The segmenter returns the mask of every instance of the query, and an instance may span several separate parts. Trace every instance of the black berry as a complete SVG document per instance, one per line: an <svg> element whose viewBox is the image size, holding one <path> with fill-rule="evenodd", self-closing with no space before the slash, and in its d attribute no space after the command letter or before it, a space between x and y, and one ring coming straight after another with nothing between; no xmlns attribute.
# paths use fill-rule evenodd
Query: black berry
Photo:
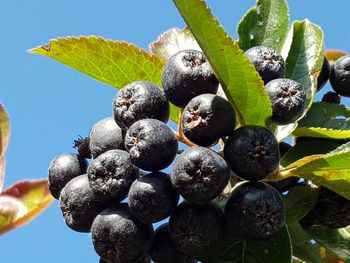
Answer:
<svg viewBox="0 0 350 263"><path fill-rule="evenodd" d="M252 64L253 64L263 80L265 84L274 79L280 78L284 78L285 66L285 62L282 56L278 52L273 49L269 47L261 46L257 46L249 49L244 53L248 58Z"/></svg>
<svg viewBox="0 0 350 263"><path fill-rule="evenodd" d="M350 55L347 55L342 57L335 61L333 65L331 66L330 77L330 82L333 89L336 93L342 96L349 97L350 97Z"/></svg>
<svg viewBox="0 0 350 263"><path fill-rule="evenodd" d="M317 91L321 90L325 85L329 79L330 71L330 65L327 58L325 56L324 59L322 67L319 75L317 79Z"/></svg>
<svg viewBox="0 0 350 263"><path fill-rule="evenodd" d="M198 95L206 93L214 94L217 92L219 83L215 76L213 71L209 63L201 51L193 50L184 50L177 53L170 58L166 64L162 76L162 84L165 93L170 102L179 107L183 107L193 98Z"/></svg>
<svg viewBox="0 0 350 263"><path fill-rule="evenodd" d="M167 125L160 121L155 119L146 119L135 122L129 129L125 138L125 146L129 153L134 164L140 168L149 171L155 171L163 169L170 165L176 156L178 148L178 143L173 132Z"/></svg>
<svg viewBox="0 0 350 263"><path fill-rule="evenodd" d="M72 229L79 232L89 232L94 219L106 206L105 203L97 202L95 197L90 187L87 175L85 174L74 178L70 181L68 183L63 189L60 196L60 207L64 217L66 224Z"/></svg>
<svg viewBox="0 0 350 263"><path fill-rule="evenodd" d="M319 225L323 225L334 229L346 227L350 224L350 201L336 193L326 188L321 186L317 202L311 211L301 220L301 224L305 226Z"/></svg>
<svg viewBox="0 0 350 263"><path fill-rule="evenodd" d="M273 134L267 129L261 126L247 125L248 126L243 126L235 130L229 137L224 148L224 156L234 173L241 178L248 180L260 180L277 171L279 167L279 158L280 158L278 142Z"/></svg>
<svg viewBox="0 0 350 263"><path fill-rule="evenodd" d="M192 99L186 106L183 112L182 122L184 135L195 144L203 146L210 146L217 142L217 140L221 137L227 136L234 130L236 122L234 110L229 102L223 98L219 96L211 94L202 94Z"/></svg>
<svg viewBox="0 0 350 263"><path fill-rule="evenodd" d="M91 151L92 157L95 158L101 154L109 150L119 149L124 150L124 138L122 129L117 125L115 121L111 116L107 118L103 119L95 124L93 126L90 131L90 136L89 147Z"/></svg>
<svg viewBox="0 0 350 263"><path fill-rule="evenodd" d="M340 104L341 100L341 95L340 97L337 93L330 91L326 93L325 93L322 98L322 102L329 103Z"/></svg>
<svg viewBox="0 0 350 263"><path fill-rule="evenodd" d="M236 238L247 240L256 240L267 239L271 237L281 230L285 223L285 210L282 198L278 191L269 185L261 182L246 182L237 186L231 193L225 206L225 213L226 223L231 235Z"/></svg>
<svg viewBox="0 0 350 263"><path fill-rule="evenodd" d="M272 116L272 120L279 124L286 124L294 122L301 117L306 109L307 105L307 98L306 93L303 88L301 84L293 80L280 78L271 81L267 83L266 88L267 92L272 104L273 115Z"/></svg>
<svg viewBox="0 0 350 263"><path fill-rule="evenodd" d="M129 84L119 91L113 101L113 115L116 122L123 130L127 130L133 123L139 120L148 118L157 119L166 123L169 118L169 103L163 91L157 86L152 83L145 81L137 81Z"/></svg>
<svg viewBox="0 0 350 263"><path fill-rule="evenodd" d="M124 262L128 263L135 262L139 262L139 260L144 260L153 243L154 234L152 225L148 225L141 222L139 220L132 216L126 204L121 204L117 205L111 205L99 214L94 221L91 230L91 235L95 251L100 256L107 260L114 262Z"/></svg>
<svg viewBox="0 0 350 263"><path fill-rule="evenodd" d="M168 222L158 227L155 232L154 242L152 247L150 251L150 255L152 259L155 263L195 263L196 261L192 259L185 255L176 248L173 242L170 238L168 228Z"/></svg>
<svg viewBox="0 0 350 263"><path fill-rule="evenodd" d="M72 153L66 153L68 154L63 154L55 157L51 162L49 166L48 173L48 184L51 194L54 198L59 199L60 193L64 186L72 179L80 175L85 174L87 169L88 163L85 159L76 154Z"/></svg>
<svg viewBox="0 0 350 263"><path fill-rule="evenodd" d="M113 200L116 202L122 201L126 196L132 183L139 175L139 170L132 162L128 153L122 150L109 150L99 156L90 163L87 170L90 186L96 197L100 200L106 201Z"/></svg>
<svg viewBox="0 0 350 263"><path fill-rule="evenodd" d="M171 174L171 179L174 186L185 199L194 203L201 204L209 202L218 196L225 188L230 178L230 169L224 158L212 150L202 147L192 147L181 154L175 161Z"/></svg>
<svg viewBox="0 0 350 263"><path fill-rule="evenodd" d="M185 254L195 258L200 259L216 252L221 247L225 232L225 223L223 211L217 206L213 204L198 205L186 202L181 203L169 219L169 234L172 241L173 241L176 248Z"/></svg>
<svg viewBox="0 0 350 263"><path fill-rule="evenodd" d="M166 218L171 214L176 207L179 200L179 195L172 185L169 175L161 172L154 172L136 179L133 183L129 191L128 197L128 203L131 213L144 223L154 223Z"/></svg>

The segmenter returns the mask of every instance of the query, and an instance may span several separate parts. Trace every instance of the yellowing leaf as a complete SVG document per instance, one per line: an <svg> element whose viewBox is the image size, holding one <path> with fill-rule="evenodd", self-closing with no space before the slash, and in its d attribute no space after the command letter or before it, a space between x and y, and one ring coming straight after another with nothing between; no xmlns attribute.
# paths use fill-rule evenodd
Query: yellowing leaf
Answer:
<svg viewBox="0 0 350 263"><path fill-rule="evenodd" d="M0 157L0 193L1 191L3 186L5 174L6 162L4 157Z"/></svg>
<svg viewBox="0 0 350 263"><path fill-rule="evenodd" d="M8 115L3 105L0 102L0 157L2 157L3 156L6 149L7 148L10 136L10 123Z"/></svg>
<svg viewBox="0 0 350 263"><path fill-rule="evenodd" d="M335 62L335 61L343 56L347 55L347 52L340 50L326 50L325 53L325 55L329 62Z"/></svg>
<svg viewBox="0 0 350 263"><path fill-rule="evenodd" d="M46 179L41 180L28 180L19 182L2 192L0 196L0 235L10 230L21 226L29 222L47 207L53 200L53 198L50 194Z"/></svg>

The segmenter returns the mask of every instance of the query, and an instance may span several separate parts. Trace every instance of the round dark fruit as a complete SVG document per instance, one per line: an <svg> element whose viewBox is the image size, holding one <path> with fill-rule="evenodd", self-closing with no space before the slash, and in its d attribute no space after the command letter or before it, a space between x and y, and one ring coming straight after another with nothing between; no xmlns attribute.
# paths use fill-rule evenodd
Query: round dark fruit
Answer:
<svg viewBox="0 0 350 263"><path fill-rule="evenodd" d="M341 96L350 97L350 55L347 55L342 57L335 61L333 65L331 66L330 77L329 79L332 87L335 92Z"/></svg>
<svg viewBox="0 0 350 263"><path fill-rule="evenodd" d="M235 111L229 102L223 98L219 96L211 94L203 94L193 98L184 109L182 119L183 133L189 140L198 145L203 146L210 146L216 143L220 137L228 136L235 128L236 120Z"/></svg>
<svg viewBox="0 0 350 263"><path fill-rule="evenodd" d="M340 97L337 93L330 91L326 93L325 93L322 98L322 102L328 103L332 103L337 104L339 105L341 101L341 95Z"/></svg>
<svg viewBox="0 0 350 263"><path fill-rule="evenodd" d="M71 153L66 153L68 154L63 154L55 157L50 163L48 171L48 184L51 194L54 198L59 199L60 194L63 188L69 181L78 176L86 173L88 162L77 154Z"/></svg>
<svg viewBox="0 0 350 263"><path fill-rule="evenodd" d="M279 150L279 145L277 140L274 135L267 129L261 126L247 125L248 126L243 126L235 130L229 137L225 144L224 151L224 156L234 173L238 176L244 179L253 181L262 179L279 170L279 161L280 157Z"/></svg>
<svg viewBox="0 0 350 263"><path fill-rule="evenodd" d="M158 227L155 232L154 242L149 254L155 263L195 263L196 261L183 254L183 253L176 249L175 245L170 238L168 228L168 222Z"/></svg>
<svg viewBox="0 0 350 263"><path fill-rule="evenodd" d="M280 78L271 81L267 83L266 88L267 92L272 104L272 120L279 124L286 124L294 122L298 120L304 113L306 109L307 105L307 98L306 93L303 88L301 84L293 80Z"/></svg>
<svg viewBox="0 0 350 263"><path fill-rule="evenodd" d="M285 223L285 210L283 200L279 192L270 185L260 182L246 182L237 186L231 193L225 206L225 216L228 229L232 237L238 238L244 240L260 240L270 238L279 232L283 227Z"/></svg>
<svg viewBox="0 0 350 263"><path fill-rule="evenodd" d="M201 51L193 50L184 50L177 53L170 58L169 59L166 64L162 76L162 85L165 93L170 102L179 107L185 107L188 102L193 98L201 94L210 93L215 95L218 90L219 83L209 63Z"/></svg>
<svg viewBox="0 0 350 263"><path fill-rule="evenodd" d="M167 125L160 121L155 119L145 119L135 122L129 129L125 137L125 146L129 153L132 161L135 165L144 170L151 171L157 171L165 168L169 166L175 158L178 150L178 143L172 130Z"/></svg>
<svg viewBox="0 0 350 263"><path fill-rule="evenodd" d="M87 171L88 177L91 188L97 199L103 201L112 201L118 202L123 200L126 196L133 182L139 175L139 170L132 162L128 153L122 150L110 150L100 155L89 164Z"/></svg>
<svg viewBox="0 0 350 263"><path fill-rule="evenodd" d="M263 80L265 84L274 79L280 78L284 78L285 68L285 62L282 56L275 50L269 47L263 46L257 46L249 49L245 52L245 54L258 72Z"/></svg>
<svg viewBox="0 0 350 263"><path fill-rule="evenodd" d="M126 204L119 204L117 205L111 205L100 213L95 219L91 228L91 235L95 251L96 251L98 255L107 260L114 262L139 262L139 260L144 260L153 244L154 233L152 225L148 225L141 222L131 214Z"/></svg>
<svg viewBox="0 0 350 263"><path fill-rule="evenodd" d="M185 199L194 203L201 204L208 203L219 195L224 189L228 183L230 176L230 168L223 157L211 149L197 146L199 147L193 147L181 153L174 163L171 174L171 179L174 186Z"/></svg>
<svg viewBox="0 0 350 263"><path fill-rule="evenodd" d="M90 138L89 147L93 158L95 158L101 154L109 150L119 149L124 150L124 138L122 129L116 124L115 120L111 117L106 117L108 118L103 119L95 124L93 126L90 131Z"/></svg>
<svg viewBox="0 0 350 263"><path fill-rule="evenodd" d="M136 179L133 183L129 191L128 198L128 203L131 213L141 221L149 224L157 222L166 218L170 215L177 206L179 199L179 194L173 187L169 175L161 172L153 172Z"/></svg>
<svg viewBox="0 0 350 263"><path fill-rule="evenodd" d="M330 228L335 229L346 227L350 224L350 201L342 196L326 188L321 186L317 202L311 211L300 221L303 226L322 225L326 226Z"/></svg>
<svg viewBox="0 0 350 263"><path fill-rule="evenodd" d="M137 81L129 84L122 88L113 100L113 115L116 122L123 130L127 130L133 123L139 120L148 118L157 119L165 123L169 120L169 103L163 91L157 86L152 83L145 81Z"/></svg>
<svg viewBox="0 0 350 263"><path fill-rule="evenodd" d="M181 203L169 219L169 235L176 248L186 255L199 259L203 258L216 252L220 248L224 238L225 232L225 223L223 211L217 205L212 204L199 205L184 201L186 202Z"/></svg>
<svg viewBox="0 0 350 263"><path fill-rule="evenodd" d="M75 177L71 180L67 184L63 189L60 196L60 207L66 223L70 228L76 231L81 232L89 232L94 219L106 206L107 204L96 201L96 198L91 190L87 175L86 174Z"/></svg>

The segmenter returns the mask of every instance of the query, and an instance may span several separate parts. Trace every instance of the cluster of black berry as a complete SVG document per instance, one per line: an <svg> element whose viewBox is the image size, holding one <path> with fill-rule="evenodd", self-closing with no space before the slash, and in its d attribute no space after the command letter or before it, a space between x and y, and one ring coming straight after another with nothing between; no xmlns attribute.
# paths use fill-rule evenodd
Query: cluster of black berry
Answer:
<svg viewBox="0 0 350 263"><path fill-rule="evenodd" d="M81 232L90 232L95 250L101 258L101 262L149 262L150 258L158 263L203 261L220 250L224 242L237 239L250 240L267 239L279 232L285 223L285 210L280 193L271 185L258 181L278 171L280 155L279 145L274 135L266 128L253 125L237 127L235 110L227 100L217 94L219 83L202 51L186 50L176 54L169 59L164 69L162 79L163 90L148 81L133 82L122 88L113 101L113 117L104 119L93 126L87 139L78 141L79 154L64 154L57 157L51 162L49 170L49 187L53 196L60 200L60 206L67 225L74 230ZM302 116L306 107L306 94L299 83L284 78L285 63L280 55L272 49L260 46L249 50L245 53L263 79L273 106L273 120L279 124L291 123ZM175 134L167 124L169 117L169 101L182 109L180 134ZM212 201L222 193L232 177L239 177L241 181L232 191L223 210ZM182 135L194 146L183 151L178 157L178 140ZM152 224L168 218L169 222L161 226L154 232ZM221 139L224 151L218 152L211 149ZM160 171L173 164L170 175ZM185 200L178 205L180 194ZM93 158L89 164L85 158Z"/></svg>

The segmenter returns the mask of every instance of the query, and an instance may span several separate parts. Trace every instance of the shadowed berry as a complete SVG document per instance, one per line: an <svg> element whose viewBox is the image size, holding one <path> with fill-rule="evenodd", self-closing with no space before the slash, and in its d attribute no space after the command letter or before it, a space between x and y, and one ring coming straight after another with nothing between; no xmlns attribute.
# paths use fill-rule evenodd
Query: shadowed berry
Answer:
<svg viewBox="0 0 350 263"><path fill-rule="evenodd" d="M59 199L60 193L64 186L72 179L80 175L85 174L87 169L88 163L85 159L76 154L72 153L66 153L68 154L63 154L55 157L51 162L49 166L48 173L48 183L49 189L51 193L54 198Z"/></svg>
<svg viewBox="0 0 350 263"><path fill-rule="evenodd" d="M209 202L218 196L224 189L228 183L230 176L230 169L224 158L212 150L202 147L193 147L182 153L175 161L171 174L171 179L174 186L185 199L194 203L201 204Z"/></svg>
<svg viewBox="0 0 350 263"><path fill-rule="evenodd" d="M341 95L340 97L337 93L329 91L330 92L325 93L322 98L322 102L329 103L340 104L341 100Z"/></svg>
<svg viewBox="0 0 350 263"><path fill-rule="evenodd" d="M166 218L171 214L176 207L179 200L179 195L172 185L169 175L161 172L154 172L136 179L133 183L129 191L128 197L128 203L131 213L144 223L154 223Z"/></svg>
<svg viewBox="0 0 350 263"><path fill-rule="evenodd" d="M87 175L85 174L74 178L64 187L61 193L60 198L60 207L64 217L66 224L72 229L79 232L89 232L94 219L106 206L105 203L97 202L95 197L90 187Z"/></svg>
<svg viewBox="0 0 350 263"><path fill-rule="evenodd" d="M333 65L331 66L330 77L329 79L332 87L335 92L341 96L350 97L350 55L347 55L342 57L335 61Z"/></svg>
<svg viewBox="0 0 350 263"><path fill-rule="evenodd" d="M201 51L193 50L184 50L177 53L170 58L166 64L162 76L162 84L165 93L170 102L179 107L184 107L193 98L201 94L209 93L214 94L217 92L219 83L209 63Z"/></svg>
<svg viewBox="0 0 350 263"><path fill-rule="evenodd" d="M329 79L330 71L330 66L327 58L325 56L324 59L323 64L321 70L321 71L317 79L317 91L321 90L325 85Z"/></svg>
<svg viewBox="0 0 350 263"><path fill-rule="evenodd" d="M132 183L139 175L139 170L132 162L128 153L122 150L111 150L102 154L92 161L88 167L87 171L90 185L97 199L105 201L113 200L116 202L122 201L126 196Z"/></svg>
<svg viewBox="0 0 350 263"><path fill-rule="evenodd" d="M148 225L141 222L133 216L131 214L126 204L121 204L117 205L111 205L99 214L94 221L91 230L91 235L95 251L100 256L106 260L117 262L139 262L139 260L144 260L148 253L153 243L154 233L152 225Z"/></svg>
<svg viewBox="0 0 350 263"><path fill-rule="evenodd" d="M125 138L125 146L129 153L132 161L135 165L144 170L151 171L155 171L163 169L170 165L176 156L178 149L178 143L173 132L167 125L160 121L155 119L145 119L135 122L129 129Z"/></svg>
<svg viewBox="0 0 350 263"><path fill-rule="evenodd" d="M112 117L107 118L103 119L95 124L93 126L90 131L90 138L89 147L91 151L92 157L95 158L101 154L109 150L119 149L124 150L124 138L122 129L118 126Z"/></svg>
<svg viewBox="0 0 350 263"><path fill-rule="evenodd" d="M235 130L229 137L224 148L224 156L234 173L241 178L248 180L261 180L278 170L279 166L279 147L278 142L273 134L267 129L261 126L247 125L248 126L243 126Z"/></svg>
<svg viewBox="0 0 350 263"><path fill-rule="evenodd" d="M261 46L257 46L249 49L244 53L248 58L252 64L253 64L263 80L265 84L274 79L280 78L284 78L285 67L285 63L283 58L278 52L273 49L269 47Z"/></svg>
<svg viewBox="0 0 350 263"><path fill-rule="evenodd" d="M123 130L127 130L133 123L139 120L149 118L159 120L166 123L169 118L169 103L163 91L157 86L152 83L145 81L137 81L129 84L119 91L113 101L113 115L116 122Z"/></svg>
<svg viewBox="0 0 350 263"><path fill-rule="evenodd" d="M246 182L237 186L231 193L225 206L225 213L226 223L232 237L233 237L245 240L255 240L268 239L280 231L283 227L285 223L285 210L283 200L279 192L269 185L261 182Z"/></svg>
<svg viewBox="0 0 350 263"><path fill-rule="evenodd" d="M203 146L210 146L216 143L220 137L228 136L235 128L236 120L234 109L228 101L219 96L211 94L202 94L192 99L186 106L183 112L182 123L184 135L195 144Z"/></svg>

